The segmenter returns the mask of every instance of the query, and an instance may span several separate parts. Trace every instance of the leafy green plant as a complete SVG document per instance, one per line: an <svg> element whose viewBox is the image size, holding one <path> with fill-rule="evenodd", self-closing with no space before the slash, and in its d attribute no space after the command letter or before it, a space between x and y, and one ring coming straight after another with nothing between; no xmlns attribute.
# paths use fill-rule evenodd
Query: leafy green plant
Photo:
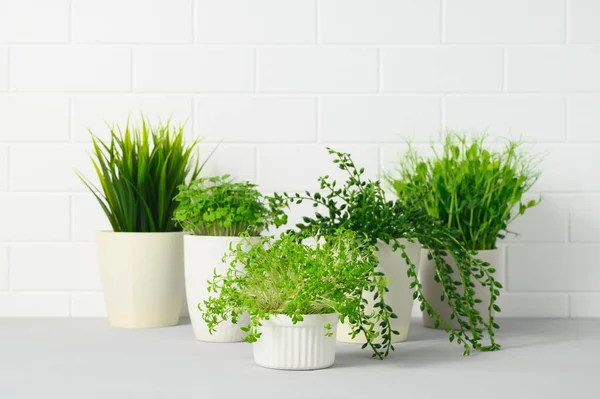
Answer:
<svg viewBox="0 0 600 399"><path fill-rule="evenodd" d="M175 222L185 230L197 235L220 236L237 236L246 231L253 236L257 236L270 225L274 224L278 227L287 222L287 216L283 210L287 204L279 195L265 196L256 189L257 186L248 182L233 182L228 175L197 179L186 185L180 185L179 192L174 201L180 202L175 211L174 218Z"/></svg>
<svg viewBox="0 0 600 399"><path fill-rule="evenodd" d="M507 141L502 149L494 150L485 147L485 136L469 141L465 135L450 132L445 138L441 152L434 150L434 156L427 159L421 156L411 147L401 162L395 175L388 175L387 180L394 189L401 200L417 204L425 209L429 215L439 219L449 228L455 232L455 237L471 250L487 250L496 248L496 241L505 237L509 224L528 209L538 204L541 199L522 202L523 194L529 190L537 180L540 174L537 169L538 159L522 151L522 142ZM517 211L513 212L517 205Z"/></svg>
<svg viewBox="0 0 600 399"><path fill-rule="evenodd" d="M93 149L91 159L100 183L100 189L90 180L77 171L79 177L95 196L109 220L115 232L170 232L179 230L172 219L176 203L172 200L178 192L178 187L188 177L195 179L203 167L192 157L197 140L186 146L184 135L183 126L173 126L169 121L153 126L142 116L141 126L132 126L128 121L123 130L117 125L110 128L110 140L106 143L91 132Z"/></svg>
<svg viewBox="0 0 600 399"><path fill-rule="evenodd" d="M466 249L455 237L453 233L437 219L430 216L420 207L398 201L387 200L380 181L363 180L364 168L358 169L349 154L327 149L335 158L333 162L343 171L347 173L347 179L344 184L339 185L327 175L319 178L321 192L289 195L284 194L292 203L299 204L306 200L312 202L314 207L323 207L325 212L316 212L314 217L304 217L303 222L297 225L300 231L328 236L340 229L355 231L358 235L366 236L373 245L379 241L392 246L393 250L400 250L408 266L408 275L412 280L410 287L415 289L414 298L421 302L421 310L425 310L435 321L435 328L442 326L449 335L449 340L464 346L464 354L469 354L471 349L490 351L499 349L500 345L495 342L495 329L500 327L495 323L492 309L501 310L495 302L502 286L495 280L493 271L488 264L473 258L474 252ZM436 263L436 279L443 288L443 298L452 308L451 318L457 320L460 328L455 331L429 304L424 296L415 266L400 242L402 238L413 242L417 240L430 250L430 255ZM474 305L483 301L475 296L475 281L488 288L490 293L490 311L483 316ZM452 256L457 264L457 273L443 258L448 255ZM386 346L391 346L391 338L388 331L384 341ZM489 339L489 344L482 344L485 330ZM460 286L465 287L463 294L458 291Z"/></svg>
<svg viewBox="0 0 600 399"><path fill-rule="evenodd" d="M226 257L231 265L224 276L215 274L208 291L219 294L198 305L211 332L225 319L238 323L240 315L246 312L250 315L250 325L241 327L247 334L245 338L246 342L254 342L262 336L259 330L261 322L277 315L288 315L294 324L303 320L303 315L338 313L340 318L352 327L352 336L364 333L368 341L362 348L369 346L374 350L373 357L385 358L393 348L384 342L375 342L380 333L376 331L376 326L381 325L385 336L399 333L389 328L389 319L397 317L385 302L387 280L382 273L374 271L377 260L375 253L376 249L366 238L349 230L337 229L332 236L315 237L315 245L304 245L294 233L283 233L277 240L273 237L262 237L254 246L247 238L232 249ZM374 306L379 311L371 312L366 309L366 301L363 297L363 291L372 292L377 300ZM330 326L326 326L325 334L331 336Z"/></svg>

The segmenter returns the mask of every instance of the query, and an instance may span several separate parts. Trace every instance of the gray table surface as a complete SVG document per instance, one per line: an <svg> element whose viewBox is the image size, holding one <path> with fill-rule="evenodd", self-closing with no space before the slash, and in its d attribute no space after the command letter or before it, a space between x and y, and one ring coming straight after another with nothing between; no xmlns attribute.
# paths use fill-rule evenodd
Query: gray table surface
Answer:
<svg viewBox="0 0 600 399"><path fill-rule="evenodd" d="M504 349L494 353L476 353L463 358L461 348L448 342L444 332L425 329L414 319L408 341L397 345L395 353L385 361L371 359L370 352L352 344L338 344L335 367L318 371L281 371L264 369L253 364L251 344L212 344L195 341L190 324L161 329L123 330L110 328L105 319L0 319L0 399L83 398L241 398L419 398L527 398L600 398L600 320L502 320L498 338Z"/></svg>

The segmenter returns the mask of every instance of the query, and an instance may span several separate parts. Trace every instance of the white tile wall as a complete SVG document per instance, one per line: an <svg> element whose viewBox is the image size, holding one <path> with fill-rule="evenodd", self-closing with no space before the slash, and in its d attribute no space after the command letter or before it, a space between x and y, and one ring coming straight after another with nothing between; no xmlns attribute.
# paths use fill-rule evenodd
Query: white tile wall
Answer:
<svg viewBox="0 0 600 399"><path fill-rule="evenodd" d="M503 82L503 49L495 47L444 47L402 48L383 48L382 53L382 90L388 92L494 92L502 90Z"/></svg>
<svg viewBox="0 0 600 399"><path fill-rule="evenodd" d="M69 141L70 118L69 97L65 95L25 95L19 94L0 96L0 118L3 123L0 132L0 139L4 142L44 142Z"/></svg>
<svg viewBox="0 0 600 399"><path fill-rule="evenodd" d="M565 98L561 96L515 95L470 96L460 95L454 95L445 97L446 127L452 129L467 129L474 132L484 131L493 136L504 137L508 136L541 142L563 142L566 138L566 113Z"/></svg>
<svg viewBox="0 0 600 399"><path fill-rule="evenodd" d="M195 28L197 42L204 43L316 43L316 22L315 15L316 9L314 1L300 0L223 0L219 1L207 0L197 0L195 10Z"/></svg>
<svg viewBox="0 0 600 399"><path fill-rule="evenodd" d="M378 53L376 49L368 48L324 47L278 47L274 48L262 48L258 50L258 88L260 92L352 92L376 92L378 85Z"/></svg>
<svg viewBox="0 0 600 399"><path fill-rule="evenodd" d="M32 42L55 43L64 43L69 41L70 24L69 17L70 12L69 5L69 0L3 0L0 4L0 42L9 43L28 43Z"/></svg>
<svg viewBox="0 0 600 399"><path fill-rule="evenodd" d="M319 0L319 15L320 43L438 43L440 39L440 19L441 5L439 0Z"/></svg>
<svg viewBox="0 0 600 399"><path fill-rule="evenodd" d="M75 42L91 43L189 43L193 40L191 15L192 0L172 0L168 1L156 0L104 0L100 2L87 0L73 0L73 26L74 38Z"/></svg>
<svg viewBox="0 0 600 399"><path fill-rule="evenodd" d="M145 92L248 92L254 90L255 66L255 50L250 48L214 47L186 46L153 46L134 49L133 66L133 86L136 91Z"/></svg>
<svg viewBox="0 0 600 399"><path fill-rule="evenodd" d="M448 43L498 43L502 44L515 43L564 43L565 37L565 0L515 0L493 1L469 0L451 0L446 2L446 12L445 37Z"/></svg>
<svg viewBox="0 0 600 399"><path fill-rule="evenodd" d="M600 4L594 0L133 0L0 0L0 316L105 316L93 245L94 231L109 228L104 215L72 171L74 167L93 177L86 151L89 145L88 129L105 138L108 132L105 123L137 121L142 110L151 118L185 123L187 137L206 137L200 148L203 158L223 139L205 171L206 175L226 173L259 183L264 191L315 189L317 176L327 174L341 178L324 149L327 145L352 152L371 177L378 177L382 167L392 168L408 137L423 151L428 152L426 143L447 127L459 130L486 130L494 137L520 136L536 144L536 151L545 154L543 175L530 197L542 194L545 200L511 227L521 235L504 242L506 290L501 299L504 316L533 317L600 317L600 117ZM303 209L294 209L291 216L298 221Z"/></svg>

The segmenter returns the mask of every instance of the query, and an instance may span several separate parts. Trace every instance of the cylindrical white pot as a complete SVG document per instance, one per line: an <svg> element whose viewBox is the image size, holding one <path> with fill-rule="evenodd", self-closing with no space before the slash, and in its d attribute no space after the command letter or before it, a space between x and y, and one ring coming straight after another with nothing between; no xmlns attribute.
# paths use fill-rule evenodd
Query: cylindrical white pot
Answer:
<svg viewBox="0 0 600 399"><path fill-rule="evenodd" d="M334 364L335 356L336 332L338 317L337 313L320 315L303 315L304 320L293 325L290 317L283 315L273 316L268 320L261 322L262 326L258 328L261 336L253 345L254 361L259 365L266 368L292 370L309 370L327 368ZM325 326L330 323L332 336L326 336L327 332Z"/></svg>
<svg viewBox="0 0 600 399"><path fill-rule="evenodd" d="M217 293L208 293L208 282L212 281L215 269L218 274L224 275L229 267L229 263L223 263L223 256L230 251L230 245L235 246L243 239L238 237L224 236L204 236L186 235L184 239L185 277L185 286L189 315L196 338L203 341L212 342L241 342L245 334L240 328L249 324L249 318L245 315L241 316L236 324L227 321L218 325L216 331L211 335L198 307L199 303L204 307L204 301Z"/></svg>
<svg viewBox="0 0 600 399"><path fill-rule="evenodd" d="M382 242L378 242L378 250L377 255L379 259L379 263L377 270L383 272L389 280L387 287L389 291L384 298L387 304L391 306L394 312L398 317L395 319L390 319L390 323L393 330L396 330L401 334L397 335L393 335L392 342L396 343L406 341L410 324L413 305L413 294L414 290L409 288L411 281L407 275L408 267L400 249L393 251L391 246L387 245ZM343 342L364 344L366 339L363 333L359 334L353 340L350 335L351 329L346 323L339 323L337 335L337 340ZM420 243L416 242L412 243L403 239L399 242L406 246L406 253L413 264L418 268L421 251ZM369 300L366 311L370 312L374 303L373 298L373 293L365 293L365 298Z"/></svg>
<svg viewBox="0 0 600 399"><path fill-rule="evenodd" d="M435 273L435 262L428 259L428 249L423 249L421 254L420 271L419 276L425 298L435 311L454 329L459 329L459 325L456 319L450 319L452 311L446 299L442 302L441 297L443 292L441 284L435 281L434 277ZM474 284L475 296L483 302L476 304L476 308L485 318L490 304L490 296L489 287L485 287L473 280ZM488 263L494 268L498 269L498 267L501 263L502 252L497 249L492 250L482 250L477 253L476 258ZM435 320L427 314L426 309L422 313L422 318L424 326L434 329ZM450 266L455 267L456 263L452 257L449 255L444 258ZM463 293L463 287L459 286L457 289L459 293ZM455 272L454 280L459 280L458 273Z"/></svg>
<svg viewBox="0 0 600 399"><path fill-rule="evenodd" d="M161 233L128 233L103 231L96 234L96 241L100 271L109 323L114 327L131 328L143 328L172 326L178 323L184 295L183 246L183 232Z"/></svg>

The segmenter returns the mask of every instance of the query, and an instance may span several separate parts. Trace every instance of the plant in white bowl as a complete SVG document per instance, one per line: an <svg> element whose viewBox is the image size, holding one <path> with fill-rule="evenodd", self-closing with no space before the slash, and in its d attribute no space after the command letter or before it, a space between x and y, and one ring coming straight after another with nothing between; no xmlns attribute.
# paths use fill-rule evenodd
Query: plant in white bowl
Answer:
<svg viewBox="0 0 600 399"><path fill-rule="evenodd" d="M271 225L279 226L286 223L287 217L283 210L287 203L279 196L265 196L258 191L255 185L248 182L233 182L228 175L196 179L180 187L180 193L174 198L178 203L173 220L186 231L190 233L184 237L184 256L186 293L189 313L196 339L212 342L237 342L242 340L243 335L239 328L230 323L224 323L211 335L198 310L198 305L208 298L208 281L212 276L215 269L219 273L224 273L228 266L223 261L223 255L243 240L239 236L244 232L248 234L250 243L256 241L261 233Z"/></svg>
<svg viewBox="0 0 600 399"><path fill-rule="evenodd" d="M253 344L254 358L257 364L266 368L297 370L326 368L333 364L335 357L336 331L338 320L345 321L352 329L352 334L365 334L367 341L363 347L370 345L374 352L373 357L385 358L393 349L391 342L375 343L380 334L375 326L383 325L385 330L390 329L390 319L395 317L391 307L385 302L387 279L377 270L376 248L367 240L351 231L340 229L331 236L313 239L310 245L302 243L302 237L293 233L283 233L279 238L265 237L253 243L247 237L235 247L227 257L231 266L223 273L216 272L209 288L215 295L206 300L201 308L205 320L212 333L225 321L239 323L245 335L244 340ZM366 309L363 297L365 291L375 293L376 305L373 312ZM249 314L249 322L241 322L240 316Z"/></svg>
<svg viewBox="0 0 600 399"><path fill-rule="evenodd" d="M183 234L172 218L176 203L172 200L178 192L178 187L188 178L196 178L202 169L193 153L197 140L186 146L183 126L174 126L169 123L152 126L142 117L141 126L133 126L128 123L122 131L118 126L111 128L109 141L103 141L92 134L93 153L91 157L99 182L99 186L79 173L78 175L95 196L110 222L113 230L97 232L96 239L100 271L109 323L115 327L134 328L161 327L177 324L184 297L183 254Z"/></svg>
<svg viewBox="0 0 600 399"><path fill-rule="evenodd" d="M501 253L496 244L499 239L503 239L509 231L509 224L530 208L538 204L541 199L522 202L523 195L534 185L540 174L537 167L540 159L525 151L521 142L508 140L502 144L486 146L484 134L478 138L469 139L465 134L449 133L445 136L440 152L434 148L434 155L429 158L423 157L411 147L400 163L396 175L387 178L399 197L423 209L431 216L439 219L468 250L477 253L475 257L489 266L488 272L494 274L502 262ZM456 263L449 257L445 257L448 265L441 265L431 257L429 249L425 248L421 257L420 274L424 296L441 317L457 329L467 321L459 317L460 312L444 300L455 293L464 294L464 284L439 284L442 280L441 267L448 272L445 277L457 280ZM477 299L476 308L480 314L487 315L493 321L494 311L500 311L499 307L494 303L500 295L501 283L495 282L490 296L490 287L484 286L478 281L473 281L469 291ZM435 321L424 311L423 321L426 327L435 327Z"/></svg>

